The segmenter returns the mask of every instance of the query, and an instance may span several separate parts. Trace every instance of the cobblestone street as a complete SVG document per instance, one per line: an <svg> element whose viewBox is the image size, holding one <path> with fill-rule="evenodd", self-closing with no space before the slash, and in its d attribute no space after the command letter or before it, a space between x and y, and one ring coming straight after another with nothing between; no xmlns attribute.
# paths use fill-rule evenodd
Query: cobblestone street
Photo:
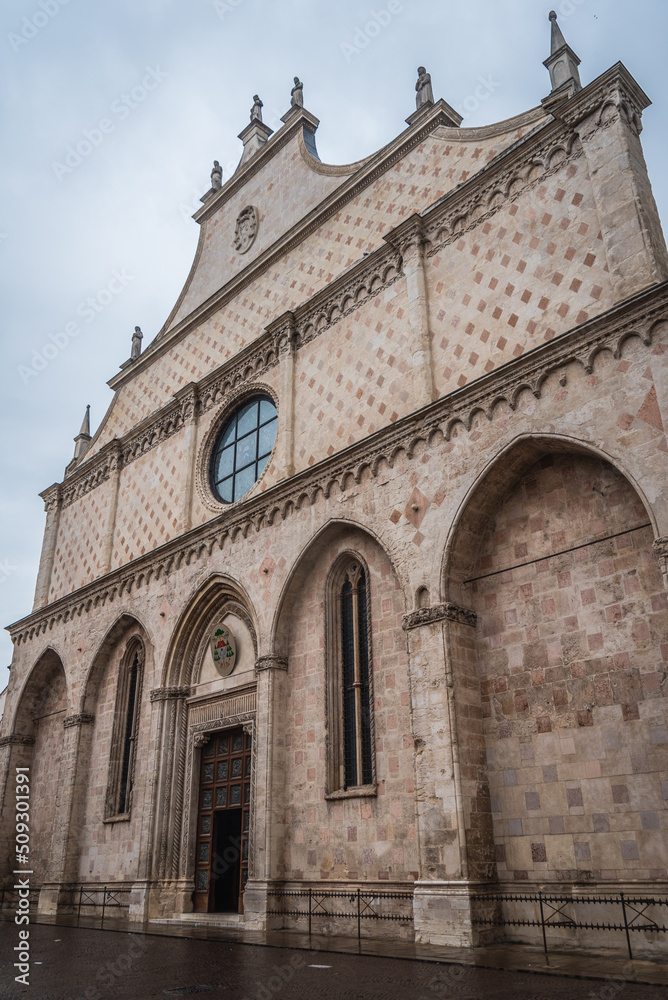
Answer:
<svg viewBox="0 0 668 1000"><path fill-rule="evenodd" d="M244 945L215 941L204 941L46 925L32 925L30 931L31 966L29 987L14 982L13 947L17 943L16 926L7 922L0 927L1 950L0 997L4 1000L27 996L34 1000L105 1000L110 997L137 1000L202 994L232 1000L377 1000L444 1000L448 998L493 998L513 1000L666 1000L668 991L660 987L522 973L396 959Z"/></svg>

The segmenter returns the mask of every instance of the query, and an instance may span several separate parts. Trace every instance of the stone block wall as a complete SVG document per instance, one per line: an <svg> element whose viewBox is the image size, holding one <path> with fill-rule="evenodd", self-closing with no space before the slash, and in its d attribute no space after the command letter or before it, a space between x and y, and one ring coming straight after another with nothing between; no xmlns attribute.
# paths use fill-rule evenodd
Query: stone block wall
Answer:
<svg viewBox="0 0 668 1000"><path fill-rule="evenodd" d="M406 642L400 623L405 609L402 591L387 555L364 533L343 529L337 537L319 551L290 613L290 630L287 711L281 726L285 741L285 804L284 857L277 875L292 881L329 879L413 881L418 871L413 761ZM326 759L324 595L327 576L339 554L348 551L359 554L369 567L372 633L373 693L377 795L326 800Z"/></svg>
<svg viewBox="0 0 668 1000"><path fill-rule="evenodd" d="M665 697L668 607L645 508L626 480L607 463L588 457L555 455L544 458L510 489L489 526L478 561L471 567L470 601L478 614L477 646L498 876L503 880L618 880L632 873L636 879L667 879L667 814L663 804L668 763L668 714Z"/></svg>

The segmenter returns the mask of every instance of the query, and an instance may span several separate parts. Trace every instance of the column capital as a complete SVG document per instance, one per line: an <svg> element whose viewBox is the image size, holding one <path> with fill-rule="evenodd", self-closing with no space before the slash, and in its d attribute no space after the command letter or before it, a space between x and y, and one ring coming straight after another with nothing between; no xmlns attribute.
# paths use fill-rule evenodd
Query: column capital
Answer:
<svg viewBox="0 0 668 1000"><path fill-rule="evenodd" d="M287 311L279 316L265 328L272 338L275 348L279 356L291 352L294 346L296 338L296 319L293 312Z"/></svg>
<svg viewBox="0 0 668 1000"><path fill-rule="evenodd" d="M173 686L171 687L157 688L150 691L150 702L152 703L173 700L186 699L192 692L190 686Z"/></svg>
<svg viewBox="0 0 668 1000"><path fill-rule="evenodd" d="M66 717L63 721L63 728L81 727L85 725L89 725L93 724L95 720L95 716L91 714L82 713Z"/></svg>
<svg viewBox="0 0 668 1000"><path fill-rule="evenodd" d="M258 657L255 664L255 668L256 672L273 669L287 671L288 669L288 657L271 654Z"/></svg>
<svg viewBox="0 0 668 1000"><path fill-rule="evenodd" d="M0 747L19 745L31 746L35 744L35 738L28 735L18 733L14 733L1 738L0 739Z"/></svg>
<svg viewBox="0 0 668 1000"><path fill-rule="evenodd" d="M406 631L419 627L436 623L447 620L470 626L475 627L477 616L473 610L467 609L451 602L447 602L427 608L422 608L404 615L402 622L402 628Z"/></svg>

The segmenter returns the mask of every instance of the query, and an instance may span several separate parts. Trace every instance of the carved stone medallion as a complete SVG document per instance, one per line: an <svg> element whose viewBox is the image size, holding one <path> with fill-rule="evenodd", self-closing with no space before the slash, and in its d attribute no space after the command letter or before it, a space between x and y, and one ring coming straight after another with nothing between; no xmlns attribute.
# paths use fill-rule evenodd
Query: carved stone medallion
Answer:
<svg viewBox="0 0 668 1000"><path fill-rule="evenodd" d="M257 210L254 206L250 205L243 209L237 219L235 231L234 244L237 251L242 254L248 251L252 245L256 237L258 228L258 215Z"/></svg>

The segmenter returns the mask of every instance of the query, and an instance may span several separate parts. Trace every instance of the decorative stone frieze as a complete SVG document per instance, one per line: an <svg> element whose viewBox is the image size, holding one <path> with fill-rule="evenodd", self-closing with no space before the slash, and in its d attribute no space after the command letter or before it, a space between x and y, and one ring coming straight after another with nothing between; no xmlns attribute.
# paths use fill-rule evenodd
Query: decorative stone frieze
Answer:
<svg viewBox="0 0 668 1000"><path fill-rule="evenodd" d="M183 699L189 697L192 689L188 686L174 686L154 689L150 693L150 699L151 703L173 700Z"/></svg>
<svg viewBox="0 0 668 1000"><path fill-rule="evenodd" d="M95 721L95 715L83 713L66 717L63 721L63 728L81 727L85 725L92 725Z"/></svg>
<svg viewBox="0 0 668 1000"><path fill-rule="evenodd" d="M0 747L7 746L13 746L17 745L32 746L35 744L35 739L31 736L18 733L14 733L7 736L0 738Z"/></svg>
<svg viewBox="0 0 668 1000"><path fill-rule="evenodd" d="M422 608L403 616L402 627L405 631L446 620L457 622L475 628L477 617L475 612L450 602L441 604L426 608Z"/></svg>
<svg viewBox="0 0 668 1000"><path fill-rule="evenodd" d="M272 655L259 656L256 661L255 666L256 671L271 670L269 669L288 671L288 658L284 656Z"/></svg>

